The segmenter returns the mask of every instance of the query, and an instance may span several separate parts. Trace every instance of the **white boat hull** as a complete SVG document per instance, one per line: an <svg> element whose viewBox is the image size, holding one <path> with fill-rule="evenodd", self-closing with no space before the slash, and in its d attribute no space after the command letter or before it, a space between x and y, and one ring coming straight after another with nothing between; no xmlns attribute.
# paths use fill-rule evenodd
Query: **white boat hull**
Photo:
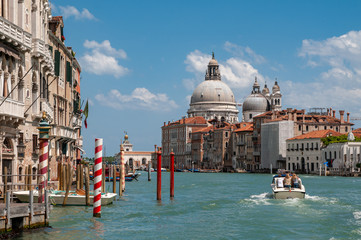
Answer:
<svg viewBox="0 0 361 240"><path fill-rule="evenodd" d="M305 198L305 191L301 189L292 189L291 187L291 191L287 188L278 188L277 190L273 189L273 195L275 199L292 199L297 198L301 199Z"/></svg>
<svg viewBox="0 0 361 240"><path fill-rule="evenodd" d="M66 205L79 206L84 206L86 205L85 200L85 196L83 195L69 194L67 200ZM56 205L62 205L64 200L65 196L64 194L59 194L49 193L49 200L51 204ZM107 205L112 204L117 195L116 193L105 193L107 194L102 194L101 199L101 205ZM29 202L29 191L18 191L13 193L21 202ZM34 191L34 195L33 200L34 202L38 202L38 195L37 191ZM90 198L90 204L93 205L93 200L94 196L92 195L88 197Z"/></svg>

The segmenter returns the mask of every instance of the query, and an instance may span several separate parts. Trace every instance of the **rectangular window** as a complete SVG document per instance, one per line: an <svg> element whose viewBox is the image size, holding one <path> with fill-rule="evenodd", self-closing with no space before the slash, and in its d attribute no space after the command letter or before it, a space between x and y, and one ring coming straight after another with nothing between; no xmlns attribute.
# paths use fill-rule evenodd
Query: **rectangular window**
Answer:
<svg viewBox="0 0 361 240"><path fill-rule="evenodd" d="M33 135L33 152L35 152L38 146L38 136L37 135Z"/></svg>

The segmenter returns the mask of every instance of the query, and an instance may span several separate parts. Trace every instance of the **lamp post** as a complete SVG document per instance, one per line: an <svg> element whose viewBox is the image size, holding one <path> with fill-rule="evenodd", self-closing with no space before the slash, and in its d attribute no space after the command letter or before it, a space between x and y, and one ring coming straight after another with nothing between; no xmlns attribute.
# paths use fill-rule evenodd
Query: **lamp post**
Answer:
<svg viewBox="0 0 361 240"><path fill-rule="evenodd" d="M47 176L46 176L48 172L47 170L48 166L48 151L49 131L51 128L46 118L46 114L44 110L43 114L42 119L39 124L38 130L39 130L40 149L39 164L39 173L42 175L40 180L39 191L39 196L38 200L39 204L44 202L44 197L43 190L46 188L47 184Z"/></svg>

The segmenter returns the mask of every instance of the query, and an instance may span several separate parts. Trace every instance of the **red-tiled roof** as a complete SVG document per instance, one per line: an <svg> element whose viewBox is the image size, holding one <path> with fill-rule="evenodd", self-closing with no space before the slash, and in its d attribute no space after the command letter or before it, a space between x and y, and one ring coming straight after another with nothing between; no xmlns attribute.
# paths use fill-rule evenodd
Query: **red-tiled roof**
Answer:
<svg viewBox="0 0 361 240"><path fill-rule="evenodd" d="M335 117L327 115L312 115L304 114L304 110L297 110L295 109L290 111L292 119L290 120L294 120L293 117L295 114L295 121L298 122L312 123L329 124L340 124L341 120ZM272 121L276 121L289 120L288 110L283 110L279 111L275 111L274 113L271 111L266 112L262 114L253 117L256 119L259 118L266 118L268 122ZM343 122L347 124L353 125L353 123L345 121ZM273 120L272 117L273 113L275 118Z"/></svg>
<svg viewBox="0 0 361 240"><path fill-rule="evenodd" d="M353 133L355 137L361 137L361 128L359 128L352 131L352 133Z"/></svg>
<svg viewBox="0 0 361 240"><path fill-rule="evenodd" d="M197 133L201 132L205 133L211 131L212 131L213 127L214 126L207 126L209 127L202 128L198 130L194 131L193 132L193 133Z"/></svg>
<svg viewBox="0 0 361 240"><path fill-rule="evenodd" d="M178 120L174 122L171 122L165 126L177 125L182 124L207 124L207 121L201 116L195 116L197 117L186 118Z"/></svg>
<svg viewBox="0 0 361 240"><path fill-rule="evenodd" d="M344 135L340 133L332 130L320 130L318 131L313 131L296 137L288 139L288 140L305 139L323 138L329 136L337 136Z"/></svg>
<svg viewBox="0 0 361 240"><path fill-rule="evenodd" d="M239 128L234 131L235 132L240 132L249 131L253 131L253 123L248 122L246 123L247 122L243 123L244 122L240 123L240 124Z"/></svg>

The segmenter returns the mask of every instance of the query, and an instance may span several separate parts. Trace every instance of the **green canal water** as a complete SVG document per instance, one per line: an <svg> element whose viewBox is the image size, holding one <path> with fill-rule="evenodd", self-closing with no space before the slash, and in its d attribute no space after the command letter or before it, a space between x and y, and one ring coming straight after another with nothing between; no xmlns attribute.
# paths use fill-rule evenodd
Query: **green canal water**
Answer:
<svg viewBox="0 0 361 240"><path fill-rule="evenodd" d="M306 199L272 200L270 184L271 175L211 173L175 173L175 199L171 201L169 197L169 173L162 173L162 203L156 201L156 173L152 173L152 182L147 182L147 172L142 172L138 182L127 182L125 194L120 201L116 201L113 205L102 207L102 217L96 219L92 217L92 208L82 207L54 207L51 213L50 220L51 228L40 229L23 233L16 239L32 239L36 240L47 239L169 239L361 239L361 178L301 176L307 192ZM110 183L107 188L112 189Z"/></svg>

